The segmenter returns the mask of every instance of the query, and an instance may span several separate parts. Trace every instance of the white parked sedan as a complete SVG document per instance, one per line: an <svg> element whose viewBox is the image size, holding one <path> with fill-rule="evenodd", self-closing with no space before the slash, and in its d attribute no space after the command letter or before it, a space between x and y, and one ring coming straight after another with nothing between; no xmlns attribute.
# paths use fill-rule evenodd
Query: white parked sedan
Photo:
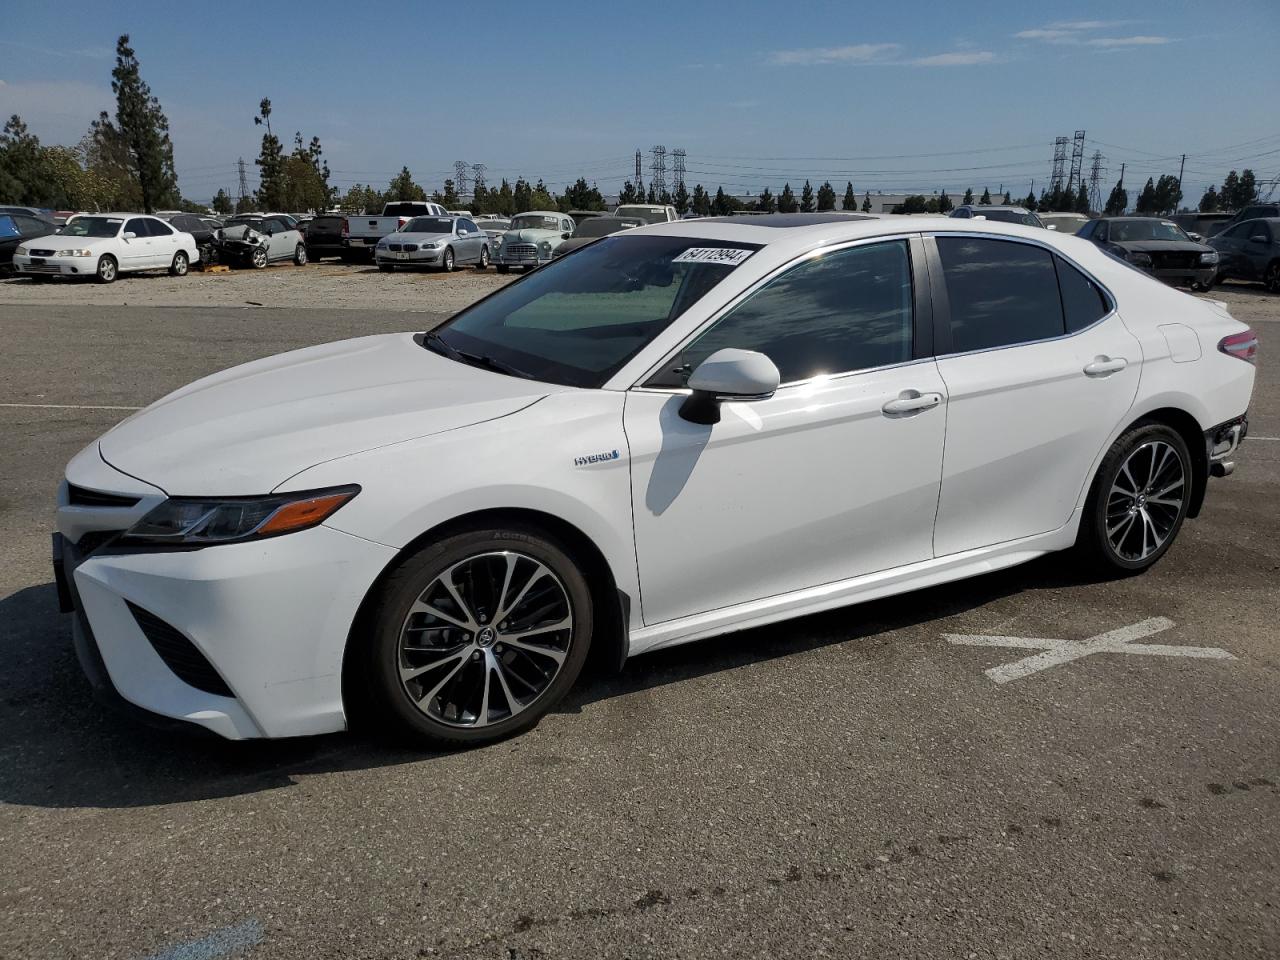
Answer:
<svg viewBox="0 0 1280 960"><path fill-rule="evenodd" d="M672 222L608 236L488 296L429 333L371 336L259 360L192 383L118 425L71 460L59 495L55 563L64 609L74 610L77 649L89 675L138 706L237 738L321 733L345 728L352 704L367 703L385 723L440 745L481 742L530 727L572 686L592 645L619 662L641 652L996 570L1069 547L1096 573L1123 575L1151 567L1200 508L1210 476L1230 474L1252 394L1256 337L1221 306L1174 291L1078 238L990 221L821 215Z"/></svg>
<svg viewBox="0 0 1280 960"><path fill-rule="evenodd" d="M92 277L103 283L112 283L120 273L166 269L174 276L186 276L191 263L198 258L198 247L192 235L175 229L159 218L140 214L110 213L78 216L64 227L60 233L23 242L14 252L14 268L17 273L42 279L53 275Z"/></svg>

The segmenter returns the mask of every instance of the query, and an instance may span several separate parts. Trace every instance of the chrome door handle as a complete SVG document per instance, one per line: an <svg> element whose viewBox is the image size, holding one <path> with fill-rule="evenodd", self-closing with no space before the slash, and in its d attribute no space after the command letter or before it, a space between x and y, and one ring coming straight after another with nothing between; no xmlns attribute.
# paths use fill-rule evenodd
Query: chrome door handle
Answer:
<svg viewBox="0 0 1280 960"><path fill-rule="evenodd" d="M1104 356L1099 356L1083 368L1083 372L1090 377L1104 377L1122 370L1127 366L1127 360L1123 358L1111 358Z"/></svg>
<svg viewBox="0 0 1280 960"><path fill-rule="evenodd" d="M929 393L923 394L913 390L906 390L901 393L898 398L886 402L882 407L883 413L889 416L907 415L924 411L937 406L942 402L942 395L938 393Z"/></svg>

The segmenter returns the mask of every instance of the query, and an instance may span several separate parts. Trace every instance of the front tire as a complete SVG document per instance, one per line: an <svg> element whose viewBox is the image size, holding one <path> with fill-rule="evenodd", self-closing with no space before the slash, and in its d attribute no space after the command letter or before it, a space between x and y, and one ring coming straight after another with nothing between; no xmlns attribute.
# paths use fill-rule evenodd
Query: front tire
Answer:
<svg viewBox="0 0 1280 960"><path fill-rule="evenodd" d="M268 263L268 255L267 250L263 247L259 246L252 251L250 259L251 266L255 269L263 269L267 267Z"/></svg>
<svg viewBox="0 0 1280 960"><path fill-rule="evenodd" d="M482 247L481 256L476 266L477 270L483 271L486 270L489 265L490 259L487 245Z"/></svg>
<svg viewBox="0 0 1280 960"><path fill-rule="evenodd" d="M169 270L170 276L181 277L186 276L189 270L189 259L186 253L182 251L178 251L175 255Z"/></svg>
<svg viewBox="0 0 1280 960"><path fill-rule="evenodd" d="M1092 570L1101 570L1113 576L1126 576L1142 572L1154 565L1170 548L1184 521L1193 493L1194 477L1190 452L1181 435L1164 424L1147 422L1135 425L1118 438L1103 459L1088 497L1076 547L1081 560Z"/></svg>
<svg viewBox="0 0 1280 960"><path fill-rule="evenodd" d="M586 580L565 548L541 531L530 529L481 529L457 534L422 548L387 578L375 598L372 629L363 662L372 705L393 728L428 746L455 748L494 741L529 729L564 696L576 680L587 657L593 623L591 596Z"/></svg>
<svg viewBox="0 0 1280 960"><path fill-rule="evenodd" d="M110 255L103 255L98 262L95 273L95 278L99 283L110 284L116 280L118 273L118 264L114 257Z"/></svg>
<svg viewBox="0 0 1280 960"><path fill-rule="evenodd" d="M444 252L441 267L442 271L447 273L453 271L455 266L455 255L452 247L447 247Z"/></svg>

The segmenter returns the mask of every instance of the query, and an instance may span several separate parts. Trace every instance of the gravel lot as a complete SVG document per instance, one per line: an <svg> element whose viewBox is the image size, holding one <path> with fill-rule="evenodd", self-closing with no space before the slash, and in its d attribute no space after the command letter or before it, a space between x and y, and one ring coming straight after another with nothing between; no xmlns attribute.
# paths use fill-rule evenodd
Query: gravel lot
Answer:
<svg viewBox="0 0 1280 960"><path fill-rule="evenodd" d="M91 281L62 279L40 284L28 278L13 278L0 281L0 304L125 306L144 307L225 307L246 306L365 309L451 313L518 277L518 273L502 276L492 269L483 272L467 267L450 274L407 270L385 275L369 264L345 264L338 261L324 261L299 267L286 263L261 270L233 269L229 272L203 273L195 271L180 279L157 273L124 274L114 284L104 285Z"/></svg>
<svg viewBox="0 0 1280 960"><path fill-rule="evenodd" d="M1213 482L1204 511L1156 568L1140 578L1093 583L1054 558L940 588L646 655L615 676L590 676L528 736L466 753L422 755L355 734L252 744L152 731L105 711L90 698L53 595L48 557L54 487L69 456L121 417L185 381L256 356L362 333L422 328L501 280L481 274L387 276L329 266L175 280L138 277L112 286L0 284L0 715L0 958L171 960L458 957L491 960L753 957L1275 959L1280 941L1280 638L1280 373L1280 298L1234 283L1213 292L1259 332L1264 356L1236 475ZM1234 660L1098 654L998 687L983 672L1024 652L948 644L944 633L1083 639L1155 616L1174 621L1159 642L1223 647ZM199 289L226 300L172 301Z"/></svg>

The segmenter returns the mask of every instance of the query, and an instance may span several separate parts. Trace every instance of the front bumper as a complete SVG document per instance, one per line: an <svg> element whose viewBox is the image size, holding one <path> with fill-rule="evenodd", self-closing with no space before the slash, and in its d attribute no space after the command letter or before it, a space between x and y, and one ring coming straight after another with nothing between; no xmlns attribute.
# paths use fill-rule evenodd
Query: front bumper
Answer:
<svg viewBox="0 0 1280 960"><path fill-rule="evenodd" d="M74 542L66 529L84 525L83 509L66 505L65 485L60 495L59 534L55 537L54 567L60 602L74 614L77 652L86 673L98 687L108 684L126 701L151 713L194 723L230 739L307 735L343 730L346 724L341 685L342 661L353 620L369 587L395 556L394 549L323 526L273 539L189 550L169 549L123 550L88 535ZM174 671L175 659L143 629L149 614L190 644L188 658L203 659L203 668L215 671L229 697L193 686Z"/></svg>
<svg viewBox="0 0 1280 960"><path fill-rule="evenodd" d="M35 275L93 276L97 263L97 257L52 257L40 258L27 255L19 255L15 254L13 258L13 267L16 273L22 274Z"/></svg>
<svg viewBox="0 0 1280 960"><path fill-rule="evenodd" d="M441 261L443 249L433 249L431 250L420 250L412 252L392 252L379 250L375 252L375 260L378 265L407 266L419 266L436 265Z"/></svg>

